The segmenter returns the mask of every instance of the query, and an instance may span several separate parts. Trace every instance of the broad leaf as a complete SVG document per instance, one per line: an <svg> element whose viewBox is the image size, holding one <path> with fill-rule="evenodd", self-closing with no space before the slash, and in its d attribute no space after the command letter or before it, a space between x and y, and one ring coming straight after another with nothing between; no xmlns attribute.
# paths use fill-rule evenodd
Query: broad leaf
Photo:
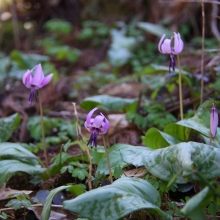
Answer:
<svg viewBox="0 0 220 220"><path fill-rule="evenodd" d="M110 185L99 188L93 190L83 194L72 200L64 201L63 206L64 208L73 212L79 214L92 220L98 220L102 219L109 220L116 220L121 218L132 212L142 209L147 209L148 212L155 214L159 214L164 219L172 219L171 217L162 211L158 206L160 203L160 197L157 191L151 184L144 180L136 178L129 178L125 177L115 181L112 185Z"/></svg>
<svg viewBox="0 0 220 220"><path fill-rule="evenodd" d="M145 150L143 153L143 162L148 171L157 177L161 179L166 181L170 181L175 175L179 174L176 179L176 183L186 183L190 180L197 180L198 176L193 172L196 171L200 172L206 179L211 179L215 177L220 175L220 149L205 144L194 142L189 142L187 143L182 143L178 144L165 148L149 151Z"/></svg>
<svg viewBox="0 0 220 220"><path fill-rule="evenodd" d="M180 141L180 140L170 135L160 131L158 129L154 128L150 128L147 132L145 136L143 137L142 135L142 140L145 144L147 146L153 149L157 149L169 146L169 145L173 145L181 142Z"/></svg>
<svg viewBox="0 0 220 220"><path fill-rule="evenodd" d="M159 37L163 37L161 36L165 33L169 35L168 37L170 37L171 33L168 29L165 28L160 25L147 22L138 22L138 25L137 26L145 31L146 31Z"/></svg>
<svg viewBox="0 0 220 220"><path fill-rule="evenodd" d="M106 110L122 110L127 106L135 102L137 100L135 99L129 99L117 97L115 97L107 95L99 95L95 96L89 97L83 100L81 104L81 107L87 110L91 110L92 108L97 107L97 106Z"/></svg>
<svg viewBox="0 0 220 220"><path fill-rule="evenodd" d="M51 206L54 196L56 196L56 194L63 190L72 187L70 186L61 186L57 188L56 188L50 192L50 194L48 195L45 203L43 209L41 216L41 220L48 220L50 216L51 210Z"/></svg>
<svg viewBox="0 0 220 220"><path fill-rule="evenodd" d="M132 164L136 166L140 166L143 165L142 158L142 153L145 148L146 150L146 147L138 146L134 146L126 144L116 144L113 146L108 150L111 168L111 169L113 173L115 168L120 166L122 168L128 165L128 164ZM106 158L105 154L104 154L98 164L97 171L98 172L99 172L102 174L107 174L109 173L107 165Z"/></svg>
<svg viewBox="0 0 220 220"><path fill-rule="evenodd" d="M18 172L25 172L32 175L35 175L43 173L45 170L46 169L39 167L41 166L34 166L30 164L22 162L23 161L16 160L12 160L13 159L9 160L0 160L0 177L1 175L0 182L0 187L2 187L3 183L8 181L12 175L13 175Z"/></svg>
<svg viewBox="0 0 220 220"><path fill-rule="evenodd" d="M0 142L3 142L8 140L11 136L14 130L19 126L20 122L20 115L17 113L14 114L10 116L5 118L1 118L0 121Z"/></svg>
<svg viewBox="0 0 220 220"><path fill-rule="evenodd" d="M0 143L0 160L7 159L13 159L20 160L22 161L33 165L37 165L38 163L36 159L38 158L32 153L20 145L21 144L16 143L12 143L4 142L5 143Z"/></svg>

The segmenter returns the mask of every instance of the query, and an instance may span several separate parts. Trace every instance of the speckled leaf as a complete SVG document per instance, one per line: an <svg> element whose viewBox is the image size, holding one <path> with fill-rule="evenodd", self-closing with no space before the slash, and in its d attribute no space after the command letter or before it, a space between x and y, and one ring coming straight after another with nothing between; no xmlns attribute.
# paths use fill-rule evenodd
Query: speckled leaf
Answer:
<svg viewBox="0 0 220 220"><path fill-rule="evenodd" d="M209 101L207 101L200 106L195 114L192 118L186 119L180 121L175 124L170 124L165 127L164 132L168 133L168 134L172 135L182 141L188 141L190 136L194 130L198 132L205 142L207 144L209 144L210 130L210 123L209 125L211 104L212 102ZM220 128L217 128L217 133L215 137L213 139L212 144L215 148L216 147L220 148Z"/></svg>
<svg viewBox="0 0 220 220"><path fill-rule="evenodd" d="M5 118L1 118L0 121L0 142L3 142L8 140L11 136L14 130L19 126L20 120L20 115L17 113L14 114L10 116Z"/></svg>
<svg viewBox="0 0 220 220"><path fill-rule="evenodd" d="M180 143L180 140L179 140L173 136L172 136L168 134L158 130L159 129L154 128L150 128L147 132L145 136L142 136L142 140L145 144L147 146L153 149L158 149L162 148L179 143Z"/></svg>
<svg viewBox="0 0 220 220"><path fill-rule="evenodd" d="M173 219L169 215L163 212L158 206L160 203L160 197L157 191L151 184L144 180L136 178L130 178L126 177L115 181L112 185L107 186L98 188L83 194L72 200L65 201L63 205L64 208L73 212L79 214L92 220L99 220L103 219L108 220L116 220L121 218L132 212L142 209L147 209L151 213L155 214L159 214L164 219Z"/></svg>
<svg viewBox="0 0 220 220"><path fill-rule="evenodd" d="M143 165L142 158L141 156L142 152L146 147L140 146L134 146L126 144L116 144L113 146L108 150L109 154L110 163L112 172L114 171L115 167L119 167L120 166L122 168L128 165L128 164L132 164L136 166L140 166ZM105 155L104 154L98 164L97 171L98 172L105 174L108 174L108 169Z"/></svg>
<svg viewBox="0 0 220 220"><path fill-rule="evenodd" d="M205 144L194 142L190 142L186 143L185 142L165 148L159 149L152 151L143 151L143 162L148 171L157 177L161 179L166 181L170 181L172 177L179 173L179 174L176 180L177 183L184 183L188 182L187 179L198 179L193 170L197 170L207 179L211 179L215 177L220 175L220 149Z"/></svg>

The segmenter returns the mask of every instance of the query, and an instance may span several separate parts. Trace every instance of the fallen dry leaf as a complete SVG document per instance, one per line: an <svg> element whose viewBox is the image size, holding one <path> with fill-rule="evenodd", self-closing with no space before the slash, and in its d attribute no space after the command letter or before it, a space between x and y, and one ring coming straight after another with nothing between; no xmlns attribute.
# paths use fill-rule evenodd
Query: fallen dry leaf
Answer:
<svg viewBox="0 0 220 220"><path fill-rule="evenodd" d="M124 171L124 175L123 173L122 177L128 176L126 177L140 177L144 176L147 172L146 168L144 167L140 167L135 169Z"/></svg>

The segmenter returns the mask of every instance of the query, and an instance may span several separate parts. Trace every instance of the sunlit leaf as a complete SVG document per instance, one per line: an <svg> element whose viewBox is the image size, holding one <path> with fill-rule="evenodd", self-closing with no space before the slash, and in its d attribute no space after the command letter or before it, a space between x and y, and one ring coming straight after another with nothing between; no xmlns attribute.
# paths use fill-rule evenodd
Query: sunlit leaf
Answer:
<svg viewBox="0 0 220 220"><path fill-rule="evenodd" d="M207 179L211 179L215 177L220 175L220 168L219 170L220 162L220 149L205 144L194 142L190 142L184 143L185 142L164 148L151 151L144 150L143 155L143 162L148 171L157 177L161 179L166 181L170 181L177 174L176 181L178 183L186 183L190 180L195 180L199 179L194 171L198 171Z"/></svg>
<svg viewBox="0 0 220 220"><path fill-rule="evenodd" d="M83 194L72 200L64 201L63 206L64 208L73 212L89 218L91 220L105 219L106 220L114 220L119 219L134 211L142 209L146 209L149 213L161 215L163 219L172 219L170 216L163 212L159 207L161 202L160 197L157 191L151 184L144 180L136 178L120 178L111 185L106 186L98 188Z"/></svg>

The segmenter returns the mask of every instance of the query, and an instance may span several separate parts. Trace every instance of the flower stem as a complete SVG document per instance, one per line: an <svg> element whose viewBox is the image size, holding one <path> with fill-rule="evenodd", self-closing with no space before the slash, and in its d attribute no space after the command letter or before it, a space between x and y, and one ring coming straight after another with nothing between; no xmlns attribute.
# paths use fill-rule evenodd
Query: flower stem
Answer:
<svg viewBox="0 0 220 220"><path fill-rule="evenodd" d="M49 165L47 151L45 137L44 127L43 118L43 112L41 99L40 90L37 90L38 92L39 105L40 111L41 126L42 134L42 139L44 151L44 155L46 163L47 172L50 177Z"/></svg>
<svg viewBox="0 0 220 220"><path fill-rule="evenodd" d="M79 121L78 115L76 107L76 105L77 104L73 103L72 102L74 110L74 114L76 118L76 130L78 139L80 139L85 146L86 152L89 159L89 168L88 183L89 190L92 190L92 185L91 181L92 173L92 159L89 148L88 147L84 141L83 140L81 131L81 127Z"/></svg>
<svg viewBox="0 0 220 220"><path fill-rule="evenodd" d="M178 70L179 71L178 76L179 74L179 96L180 110L180 119L183 120L183 104L182 89L182 81L181 72L180 59L178 54L177 56Z"/></svg>
<svg viewBox="0 0 220 220"><path fill-rule="evenodd" d="M110 178L111 183L113 183L113 179L111 171L110 161L109 158L108 151L105 138L105 135L103 135L103 141L106 157L107 163L109 172Z"/></svg>

